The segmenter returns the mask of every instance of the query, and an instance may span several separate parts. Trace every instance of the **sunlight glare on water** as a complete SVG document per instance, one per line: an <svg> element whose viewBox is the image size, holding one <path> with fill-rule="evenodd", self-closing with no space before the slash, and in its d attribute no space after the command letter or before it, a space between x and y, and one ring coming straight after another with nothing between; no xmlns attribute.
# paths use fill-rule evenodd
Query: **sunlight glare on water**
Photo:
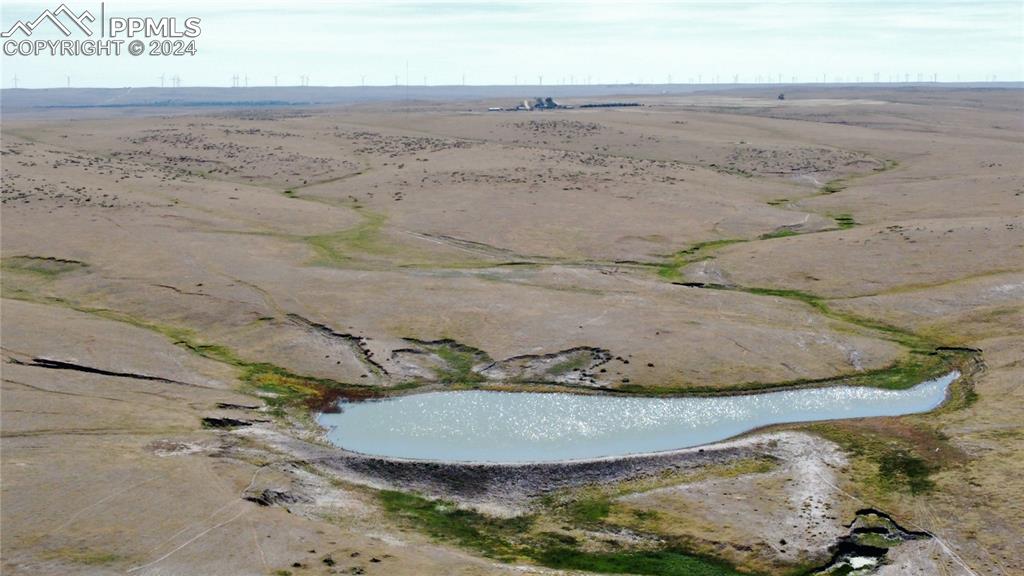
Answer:
<svg viewBox="0 0 1024 576"><path fill-rule="evenodd" d="M762 426L781 423L908 414L928 411L942 404L948 387L960 374L955 372L901 391L845 386L804 389L735 396L689 398L649 398L551 393L519 393L484 391L431 392L377 401L340 404L341 413L318 415L318 422L328 430L328 439L337 446L360 453L390 457L469 462L521 462L570 460L664 451L716 442Z"/></svg>

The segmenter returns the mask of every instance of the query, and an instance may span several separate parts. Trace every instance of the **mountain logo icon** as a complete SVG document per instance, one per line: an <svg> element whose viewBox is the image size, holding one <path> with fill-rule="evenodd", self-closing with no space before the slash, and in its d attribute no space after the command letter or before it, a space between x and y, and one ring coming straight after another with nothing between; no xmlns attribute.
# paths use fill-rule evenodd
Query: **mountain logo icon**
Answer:
<svg viewBox="0 0 1024 576"><path fill-rule="evenodd" d="M77 15L65 4L61 4L58 8L52 11L48 9L43 11L36 19L30 22L19 20L6 32L0 33L0 37L7 38L13 36L18 30L26 36L31 36L34 30L45 21L49 21L66 36L71 36L73 30L61 20L61 16L68 18L76 26L88 36L92 36L92 30L85 22L95 22L95 17L87 10Z"/></svg>

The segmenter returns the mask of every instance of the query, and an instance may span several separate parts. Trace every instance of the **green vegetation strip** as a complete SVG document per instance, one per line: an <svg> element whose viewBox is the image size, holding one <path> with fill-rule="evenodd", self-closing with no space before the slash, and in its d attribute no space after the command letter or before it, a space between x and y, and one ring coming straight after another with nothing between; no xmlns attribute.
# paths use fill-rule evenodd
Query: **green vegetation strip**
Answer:
<svg viewBox="0 0 1024 576"><path fill-rule="evenodd" d="M840 192L846 188L846 184L844 183L844 179L836 179L830 181L823 186L819 191L823 194L832 194Z"/></svg>
<svg viewBox="0 0 1024 576"><path fill-rule="evenodd" d="M840 213L838 214L830 215L836 222L839 228L842 230L850 229L858 224L854 219L852 215L848 213Z"/></svg>
<svg viewBox="0 0 1024 576"><path fill-rule="evenodd" d="M376 255L385 255L392 254L396 251L396 247L385 243L380 240L380 234L387 217L382 215L363 210L358 213L364 217L364 221L352 228L333 233L318 235L308 236L303 239L313 248L317 255L316 263L321 265L336 266L345 264L351 260L353 254L358 253Z"/></svg>
<svg viewBox="0 0 1024 576"><path fill-rule="evenodd" d="M852 181L868 176L896 168L900 164L894 160L883 160L883 165L875 168L869 173L854 174L831 180L819 189L819 195L825 195L837 193L845 190Z"/></svg>
<svg viewBox="0 0 1024 576"><path fill-rule="evenodd" d="M567 547L554 547L543 550L535 559L542 565L553 568L583 570L600 573L620 573L669 576L717 576L742 574L726 564L703 558L688 555L684 552L669 549L648 551L590 552Z"/></svg>
<svg viewBox="0 0 1024 576"><path fill-rule="evenodd" d="M678 280L680 276L680 269L684 266L696 261L712 258L708 252L715 248L734 243L752 241L748 239L724 239L698 243L687 249L674 254L657 268L659 276L671 280ZM882 165L875 168L870 172L861 174L854 174L831 180L822 186L814 196L833 194L843 191L854 180L893 169L898 166L898 162L893 160L883 160ZM760 235L756 240L767 240L819 232L830 232L836 229L828 229L817 231L803 232L785 228ZM836 223L838 230L850 229L858 224L850 213L838 213L830 216ZM789 198L777 198L767 201L768 206L780 206L790 202Z"/></svg>
<svg viewBox="0 0 1024 576"><path fill-rule="evenodd" d="M547 567L561 569L584 570L601 573L619 573L679 576L729 576L741 574L729 566L719 561L691 554L679 549L668 547L646 550L641 549L590 551L583 550L575 538L566 534L534 531L537 514L508 518L494 518L472 510L461 509L448 502L430 500L414 494L385 490L378 493L380 501L387 512L410 523L438 540L448 541L501 561L509 562L527 559ZM599 521L607 511L602 504L598 509L582 513Z"/></svg>
<svg viewBox="0 0 1024 576"><path fill-rule="evenodd" d="M288 408L297 407L318 408L333 404L339 397L356 398L368 398L382 395L381 391L368 386L343 383L334 380L298 374L271 363L247 361L226 346L204 342L192 330L140 318L124 312L80 305L61 298L51 297L37 297L20 290L5 293L4 296L33 302L58 305L106 319L122 322L164 335L175 344L205 358L236 367L240 372L239 377L246 391L260 396L271 409L272 414L282 416Z"/></svg>
<svg viewBox="0 0 1024 576"><path fill-rule="evenodd" d="M883 338L900 344L913 350L926 351L934 349L938 344L906 330L888 324L851 313L833 310L824 298L805 292L797 290L753 287L749 288L707 285L708 288L735 290L757 295L780 297L802 302L814 308L827 317L832 319L862 327L877 333Z"/></svg>
<svg viewBox="0 0 1024 576"><path fill-rule="evenodd" d="M786 381L762 382L749 382L727 387L706 386L666 387L631 384L625 384L607 392L634 395L665 397L686 396L719 396L833 385L862 386L896 390L906 389L927 380L933 379L948 373L963 361L972 356L969 352L950 351L921 353L912 351L888 367L842 375L811 379L797 379Z"/></svg>
<svg viewBox="0 0 1024 576"><path fill-rule="evenodd" d="M441 343L432 350L445 362L445 366L435 369L435 373L440 381L448 383L461 383L461 384L482 382L486 380L482 375L472 370L473 366L479 361L478 355L464 347L449 343Z"/></svg>
<svg viewBox="0 0 1024 576"><path fill-rule="evenodd" d="M798 379L780 382L748 382L727 388L687 386L686 395L717 395L831 384L874 387L895 390L909 388L921 382L939 377L969 363L978 353L972 349L943 348L942 343L886 323L847 312L835 310L829 306L826 299L803 291L787 289L730 286L714 284L701 284L706 289L746 292L754 295L784 298L804 303L830 319L870 331L877 337L896 343L907 349L906 354L890 365L882 368L857 372L841 376L812 379ZM663 387L628 384L618 387L616 391L631 394L654 396L680 395L680 387ZM974 392L968 389L961 398L969 404L974 398Z"/></svg>
<svg viewBox="0 0 1024 576"><path fill-rule="evenodd" d="M834 423L809 424L806 428L840 445L854 459L861 462L862 466L854 466L853 475L859 479L858 484L872 491L875 497L885 499L899 493L916 495L929 493L935 487L931 476L947 463L942 455L949 451L947 440L936 432L923 428L918 433L922 438L903 440L891 434L881 432L877 433Z"/></svg>
<svg viewBox="0 0 1024 576"><path fill-rule="evenodd" d="M709 252L715 249L735 243L746 242L746 239L731 238L700 242L693 245L672 255L667 262L660 265L657 270L659 276L666 279L675 280L680 278L680 269L685 266L691 263L711 258Z"/></svg>
<svg viewBox="0 0 1024 576"><path fill-rule="evenodd" d="M764 240L788 237L800 235L798 231L792 229L786 228L782 228L768 233L760 235L759 239Z"/></svg>
<svg viewBox="0 0 1024 576"><path fill-rule="evenodd" d="M30 256L14 256L3 258L0 268L5 272L17 272L26 273L48 279L52 279L62 274L88 268L87 264L79 261L52 257Z"/></svg>

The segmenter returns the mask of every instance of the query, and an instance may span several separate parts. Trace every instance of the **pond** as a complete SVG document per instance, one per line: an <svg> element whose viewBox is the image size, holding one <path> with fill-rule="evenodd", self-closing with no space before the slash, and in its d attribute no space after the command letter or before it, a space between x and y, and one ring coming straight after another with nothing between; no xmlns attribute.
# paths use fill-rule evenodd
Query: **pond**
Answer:
<svg viewBox="0 0 1024 576"><path fill-rule="evenodd" d="M953 372L899 391L865 387L835 386L727 396L654 398L572 394L481 391L446 391L417 394L375 401L340 402L340 412L317 415L318 422L328 430L327 438L335 445L354 452L385 457L464 462L515 463L574 460L666 451L716 442L771 424L923 413L943 404L949 385L960 376Z"/></svg>

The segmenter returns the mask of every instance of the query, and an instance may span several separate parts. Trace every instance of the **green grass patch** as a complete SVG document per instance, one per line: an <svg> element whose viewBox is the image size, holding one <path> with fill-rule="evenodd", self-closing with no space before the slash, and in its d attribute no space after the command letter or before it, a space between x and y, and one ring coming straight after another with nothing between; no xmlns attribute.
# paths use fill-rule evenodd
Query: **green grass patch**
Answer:
<svg viewBox="0 0 1024 576"><path fill-rule="evenodd" d="M942 354L930 354L911 351L907 355L890 366L851 375L843 378L843 383L848 385L863 386L896 390L909 388L921 382L939 377L953 370L952 357Z"/></svg>
<svg viewBox="0 0 1024 576"><path fill-rule="evenodd" d="M711 258L710 252L718 248L732 244L747 241L743 239L731 238L700 242L671 255L668 260L659 264L656 268L658 276L671 281L680 279L680 269L688 264L705 259Z"/></svg>
<svg viewBox="0 0 1024 576"><path fill-rule="evenodd" d="M233 364L241 369L240 378L248 392L258 394L270 408L270 412L277 416L282 416L291 408L301 407L319 410L335 404L339 398L356 399L372 398L381 395L380 391L371 387L340 382L330 379L298 374L276 365L262 362L258 363L243 361L232 354Z"/></svg>
<svg viewBox="0 0 1024 576"><path fill-rule="evenodd" d="M743 239L733 238L723 239L699 242L692 245L688 248L679 252L679 254L690 256L698 255L696 254L729 245L747 241Z"/></svg>
<svg viewBox="0 0 1024 576"><path fill-rule="evenodd" d="M836 179L828 182L819 190L823 194L833 194L841 191L846 188L846 184L844 183L844 179Z"/></svg>
<svg viewBox="0 0 1024 576"><path fill-rule="evenodd" d="M85 263L74 260L50 257L30 256L14 256L1 259L0 268L5 272L18 272L30 274L47 279L53 279L59 275L84 269L89 266Z"/></svg>
<svg viewBox="0 0 1024 576"><path fill-rule="evenodd" d="M547 372L550 376L555 377L561 376L573 371L583 369L589 367L592 361L592 357L590 352L576 352L569 358L549 368Z"/></svg>
<svg viewBox="0 0 1024 576"><path fill-rule="evenodd" d="M476 511L461 509L448 502L430 500L417 495L397 491L385 490L378 493L379 500L387 512L412 522L420 529L435 538L449 541L500 560L513 561L520 556L518 547L513 541L515 536L525 533L533 525L533 517L523 516L508 519L490 517Z"/></svg>
<svg viewBox="0 0 1024 576"><path fill-rule="evenodd" d="M681 278L680 268L686 264L673 261L673 262L660 265L657 268L657 275L662 278L671 281L675 281Z"/></svg>
<svg viewBox="0 0 1024 576"><path fill-rule="evenodd" d="M846 312L834 311L822 302L827 314L832 319L841 321L874 331L884 338L902 345L912 350L921 351L930 351L940 344L923 336L881 321Z"/></svg>
<svg viewBox="0 0 1024 576"><path fill-rule="evenodd" d="M563 509L566 516L574 525L590 525L598 523L605 519L611 511L611 501L609 497L604 495L589 495L582 498L566 503Z"/></svg>
<svg viewBox="0 0 1024 576"><path fill-rule="evenodd" d="M551 568L573 570L581 570L599 573L622 573L667 576L721 576L742 574L726 564L674 550L586 552L571 547L553 547L543 550L535 559L541 564Z"/></svg>
<svg viewBox="0 0 1024 576"><path fill-rule="evenodd" d="M930 478L934 468L924 460L903 449L885 451L878 459L879 469L879 475L884 483L897 487L903 487L912 494L919 494L931 491L934 487L934 483Z"/></svg>
<svg viewBox="0 0 1024 576"><path fill-rule="evenodd" d="M759 288L737 288L737 290L757 295L778 297L800 301L813 307L824 314L830 314L831 310L827 306L822 298L809 293L796 290L787 289Z"/></svg>
<svg viewBox="0 0 1024 576"><path fill-rule="evenodd" d="M259 393L275 414L282 415L286 407L303 404L307 404L323 397L328 390L343 388L335 382L322 379L300 376L275 365L263 363L244 364L241 379L250 391Z"/></svg>
<svg viewBox="0 0 1024 576"><path fill-rule="evenodd" d="M863 533L856 536L856 540L857 544L876 547L879 548L887 548L899 545L903 541L895 538L889 538L882 534L872 533Z"/></svg>
<svg viewBox="0 0 1024 576"><path fill-rule="evenodd" d="M831 180L819 189L819 194L833 194L845 190L851 180L859 179L874 173L879 173L896 168L900 164L896 161L892 160L882 160L882 165L875 168L869 173L854 174Z"/></svg>
<svg viewBox="0 0 1024 576"><path fill-rule="evenodd" d="M418 340L414 338L409 339L427 349L441 360L442 364L433 368L435 377L440 381L447 384L475 384L487 379L473 370L473 366L493 362L487 354L479 349L463 344L451 339L435 340Z"/></svg>
<svg viewBox="0 0 1024 576"><path fill-rule="evenodd" d="M854 219L852 215L848 213L831 214L830 216L836 223L839 228L844 230L852 228L859 224Z"/></svg>
<svg viewBox="0 0 1024 576"><path fill-rule="evenodd" d="M303 238L306 243L313 248L317 255L315 263L325 265L339 265L349 262L356 254L367 254L379 256L384 256L396 253L397 248L381 241L380 234L386 220L386 216L365 210L359 210L359 214L363 216L364 221L352 228L337 232L326 234L307 236Z"/></svg>
<svg viewBox="0 0 1024 576"><path fill-rule="evenodd" d="M433 351L444 361L445 365L434 370L440 381L447 383L476 383L485 381L484 376L472 370L474 366L483 360L487 360L486 355L480 351L453 343L445 342L434 347Z"/></svg>
<svg viewBox="0 0 1024 576"><path fill-rule="evenodd" d="M782 228L762 235L758 239L765 240L795 236L799 235L799 232L791 229L786 228Z"/></svg>
<svg viewBox="0 0 1024 576"><path fill-rule="evenodd" d="M448 502L431 500L415 494L386 490L377 494L386 513L412 524L435 539L451 542L498 560L509 562L529 559L549 568L584 570L603 573L615 573L702 576L719 576L740 574L724 563L675 549L590 551L580 548L578 539L568 534L548 531L534 532L537 515L526 515L513 518L494 518L472 510L461 509ZM607 512L606 503L591 503L583 506L579 513L585 522L598 522Z"/></svg>
<svg viewBox="0 0 1024 576"><path fill-rule="evenodd" d="M320 408L333 404L339 397L354 398L365 398L377 396L377 392L368 387L343 383L329 379L298 374L276 365L264 362L251 362L241 358L229 348L219 345L199 343L193 337L177 340L176 344L183 346L203 357L232 365L240 369L240 379L246 392L258 394L271 409L270 412L277 416L283 416L289 408L298 407Z"/></svg>
<svg viewBox="0 0 1024 576"><path fill-rule="evenodd" d="M375 392L368 387L342 383L334 380L298 374L271 363L246 361L224 345L200 343L189 330L169 330L164 328L160 331L176 335L175 343L201 356L237 367L240 371L239 377L246 391L260 396L271 409L271 413L282 417L289 407L320 407L331 404L340 397L363 398L375 396Z"/></svg>
<svg viewBox="0 0 1024 576"><path fill-rule="evenodd" d="M836 423L809 424L806 428L838 444L854 458L853 473L858 479L858 483L874 491L879 498L886 498L899 493L917 495L929 493L935 487L931 477L947 463L955 458L946 438L937 432L923 427L913 428L905 426L900 434L890 430L875 430Z"/></svg>
<svg viewBox="0 0 1024 576"><path fill-rule="evenodd" d="M409 243L385 232L386 216L357 206L351 206L364 220L353 227L341 231L305 236L292 236L291 239L301 241L313 250L314 256L310 263L314 265L361 269L382 270L407 268L448 270L459 269L484 269L504 264L498 260L485 257L467 257L461 252L456 255L452 249L438 246L424 247L423 243Z"/></svg>

